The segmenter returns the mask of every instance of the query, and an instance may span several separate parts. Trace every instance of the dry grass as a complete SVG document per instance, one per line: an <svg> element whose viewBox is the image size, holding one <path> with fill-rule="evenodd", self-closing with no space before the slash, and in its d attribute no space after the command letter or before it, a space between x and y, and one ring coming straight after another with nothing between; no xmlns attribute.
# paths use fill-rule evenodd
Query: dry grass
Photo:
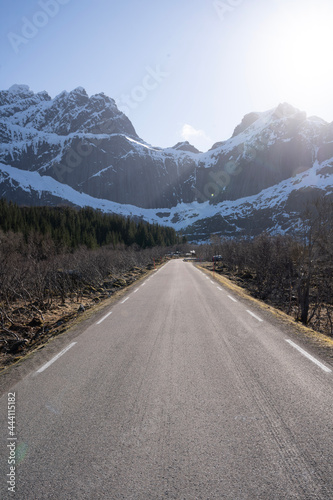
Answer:
<svg viewBox="0 0 333 500"><path fill-rule="evenodd" d="M197 266L211 277L213 276L216 281L236 294L241 298L252 301L257 307L263 310L268 311L272 314L281 325L286 327L293 332L293 334L305 340L318 349L322 350L324 355L330 360L333 361L333 339L330 337L313 329L303 325L289 315L282 311L253 297L248 290L244 289L229 277L228 278L222 275L217 272L213 272L211 264L202 264Z"/></svg>
<svg viewBox="0 0 333 500"><path fill-rule="evenodd" d="M114 302L127 292L131 285L144 278L153 271L149 269L136 268L133 272L126 273L117 280L117 285L110 290L105 289L101 286L97 288L92 287L79 298L74 296L62 302L60 298L54 298L51 306L44 310L38 312L37 308L30 308L19 302L14 303L9 311L6 326L13 335L6 334L0 327L0 336L8 341L3 342L0 349L0 371L20 361L28 354L43 347L52 339L66 332L69 328L91 316L106 305ZM15 343L14 334L20 339Z"/></svg>

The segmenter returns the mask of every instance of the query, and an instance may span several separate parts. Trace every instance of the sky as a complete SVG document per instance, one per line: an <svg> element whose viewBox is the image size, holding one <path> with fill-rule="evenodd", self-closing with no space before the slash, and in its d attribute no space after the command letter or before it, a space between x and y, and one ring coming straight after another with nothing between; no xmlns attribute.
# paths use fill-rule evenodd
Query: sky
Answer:
<svg viewBox="0 0 333 500"><path fill-rule="evenodd" d="M333 0L118 0L0 0L0 89L5 90L14 84L26 84L35 92L46 90L52 98L64 90L70 91L79 86L84 87L89 96L102 92L114 99L119 107L131 120L139 137L154 146L170 147L181 141L187 140L202 151L206 151L215 143L230 138L245 114L254 111L264 111L274 108L281 102L287 102L311 116L316 115L329 122L333 122L333 60Z"/></svg>

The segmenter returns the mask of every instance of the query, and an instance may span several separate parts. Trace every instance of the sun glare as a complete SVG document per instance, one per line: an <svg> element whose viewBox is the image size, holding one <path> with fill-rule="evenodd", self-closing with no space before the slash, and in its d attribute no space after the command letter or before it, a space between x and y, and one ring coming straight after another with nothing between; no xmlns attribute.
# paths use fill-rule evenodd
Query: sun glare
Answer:
<svg viewBox="0 0 333 500"><path fill-rule="evenodd" d="M298 91L303 87L309 90L313 90L318 87L323 79L332 78L332 35L328 25L324 25L322 19L320 24L313 19L301 16L296 22L290 24L281 41L281 49L277 54L280 58L279 65L283 73L281 79L285 86L290 86ZM328 23L327 19L324 24Z"/></svg>
<svg viewBox="0 0 333 500"><path fill-rule="evenodd" d="M305 109L311 109L315 104L326 99L327 104L331 103L331 92L333 81L333 67L332 63L333 43L333 37L331 25L333 17L333 2L324 4L320 8L320 2L308 4L300 3L296 9L295 2L291 2L287 17L285 12L266 25L256 40L257 59L256 64L258 71L261 63L261 72L273 93L291 104L305 106ZM261 58L257 57L260 52Z"/></svg>

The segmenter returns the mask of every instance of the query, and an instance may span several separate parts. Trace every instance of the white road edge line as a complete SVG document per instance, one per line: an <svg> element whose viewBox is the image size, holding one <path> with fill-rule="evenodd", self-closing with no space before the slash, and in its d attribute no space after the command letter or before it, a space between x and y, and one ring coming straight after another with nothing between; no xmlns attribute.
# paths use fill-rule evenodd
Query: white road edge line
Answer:
<svg viewBox="0 0 333 500"><path fill-rule="evenodd" d="M263 322L263 319L262 319L255 314L249 310L246 310L246 312L252 316L260 322Z"/></svg>
<svg viewBox="0 0 333 500"><path fill-rule="evenodd" d="M139 288L138 288L133 292L136 293L139 291Z"/></svg>
<svg viewBox="0 0 333 500"><path fill-rule="evenodd" d="M47 368L57 360L71 348L76 344L77 344L77 342L73 342L65 348L48 362L38 369L36 373L40 373L47 369Z"/></svg>
<svg viewBox="0 0 333 500"><path fill-rule="evenodd" d="M122 304L124 304L128 299L129 301L129 297L125 298L121 303Z"/></svg>
<svg viewBox="0 0 333 500"><path fill-rule="evenodd" d="M219 287L217 287L218 290L223 291L223 289Z"/></svg>
<svg viewBox="0 0 333 500"><path fill-rule="evenodd" d="M228 295L228 298L237 303L238 301L230 295Z"/></svg>
<svg viewBox="0 0 333 500"><path fill-rule="evenodd" d="M314 363L324 371L327 373L331 373L333 371L332 370L325 366L325 365L315 358L302 348L293 342L293 341L286 339L286 343L287 342L293 347L296 349L303 355Z"/></svg>
<svg viewBox="0 0 333 500"><path fill-rule="evenodd" d="M215 284L214 281L210 280L211 283L214 284Z"/></svg>
<svg viewBox="0 0 333 500"><path fill-rule="evenodd" d="M100 320L96 323L97 325L101 324L104 320L112 314L112 311L110 312L106 315Z"/></svg>

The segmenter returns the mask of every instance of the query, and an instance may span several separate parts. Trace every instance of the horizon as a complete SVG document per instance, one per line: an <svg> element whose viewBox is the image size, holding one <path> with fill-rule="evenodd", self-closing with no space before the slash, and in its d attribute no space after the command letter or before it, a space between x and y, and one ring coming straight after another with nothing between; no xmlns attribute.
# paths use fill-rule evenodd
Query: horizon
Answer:
<svg viewBox="0 0 333 500"><path fill-rule="evenodd" d="M214 144L228 139L246 114L270 110L285 102L306 113L308 117L317 116L329 123L333 122L333 105L331 97L333 74L328 62L333 48L329 25L333 12L333 5L327 0L318 0L315 6L312 1L288 0L274 0L268 5L262 0L257 0L251 4L246 0L192 0L190 8L189 2L172 0L165 6L159 6L150 0L143 0L140 4L127 0L120 5L111 5L105 0L94 3L90 0L19 0L2 9L0 28L4 46L0 77L1 87L5 90L15 84L25 84L35 93L45 90L53 98L65 90L70 91L80 86L84 88L89 96L103 92L116 101L117 106L132 122L139 137L156 147L171 147L179 142L187 141L201 151L207 151Z"/></svg>

